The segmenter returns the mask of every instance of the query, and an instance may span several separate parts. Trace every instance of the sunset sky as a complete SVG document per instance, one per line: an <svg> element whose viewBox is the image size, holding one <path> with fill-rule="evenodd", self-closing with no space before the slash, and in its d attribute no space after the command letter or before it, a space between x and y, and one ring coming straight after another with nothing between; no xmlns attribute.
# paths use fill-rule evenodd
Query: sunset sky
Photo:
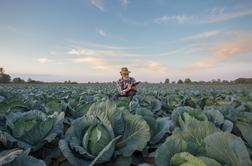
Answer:
<svg viewBox="0 0 252 166"><path fill-rule="evenodd" d="M190 78L194 80L208 80L220 78L230 80L240 77L252 77L252 0L247 0L0 0L0 67L4 67L6 72L13 77L31 78L44 81L60 81L69 80L81 82L96 81L113 81L119 78L120 67L127 66L137 80L141 81L160 82L167 78L171 80Z"/></svg>

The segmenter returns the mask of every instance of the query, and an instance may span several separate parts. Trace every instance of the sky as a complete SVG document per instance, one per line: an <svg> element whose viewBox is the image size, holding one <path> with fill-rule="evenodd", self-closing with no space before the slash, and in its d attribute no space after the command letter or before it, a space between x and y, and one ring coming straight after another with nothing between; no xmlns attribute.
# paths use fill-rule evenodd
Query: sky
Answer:
<svg viewBox="0 0 252 166"><path fill-rule="evenodd" d="M158 82L163 81L167 78L174 80L189 78L196 81L201 80L223 79L232 80L241 77L252 77L252 0L246 0L116 0L7 0L0 0L0 66L5 68L5 72L14 77L31 78L43 81L60 81L69 80L81 82L96 81L104 82L117 80L120 76L119 72L121 67L128 67L133 77L140 81Z"/></svg>

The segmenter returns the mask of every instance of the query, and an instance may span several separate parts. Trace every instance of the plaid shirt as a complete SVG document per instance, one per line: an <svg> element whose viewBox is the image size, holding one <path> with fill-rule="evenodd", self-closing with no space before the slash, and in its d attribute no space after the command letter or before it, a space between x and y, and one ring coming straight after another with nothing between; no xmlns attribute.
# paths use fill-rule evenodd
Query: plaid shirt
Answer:
<svg viewBox="0 0 252 166"><path fill-rule="evenodd" d="M130 77L126 80L122 79L122 78L117 81L117 87L118 93L122 95L126 94L126 91L125 91L127 88L129 83L130 84L135 83L136 82L135 78L131 77Z"/></svg>

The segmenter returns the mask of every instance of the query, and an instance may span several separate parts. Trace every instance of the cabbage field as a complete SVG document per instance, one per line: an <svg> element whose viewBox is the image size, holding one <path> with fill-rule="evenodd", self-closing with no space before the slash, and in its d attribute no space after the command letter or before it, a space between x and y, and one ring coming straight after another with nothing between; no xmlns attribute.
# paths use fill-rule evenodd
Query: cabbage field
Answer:
<svg viewBox="0 0 252 166"><path fill-rule="evenodd" d="M252 85L232 85L226 84L214 85L174 84L140 84L138 91L131 102L127 97L122 97L115 101L109 100L117 88L111 83L94 83L92 84L78 84L74 85L60 84L0 84L0 165L17 166L43 166L47 165L58 166L66 166L70 165L77 166L99 165L104 166L185 166L252 166Z"/></svg>

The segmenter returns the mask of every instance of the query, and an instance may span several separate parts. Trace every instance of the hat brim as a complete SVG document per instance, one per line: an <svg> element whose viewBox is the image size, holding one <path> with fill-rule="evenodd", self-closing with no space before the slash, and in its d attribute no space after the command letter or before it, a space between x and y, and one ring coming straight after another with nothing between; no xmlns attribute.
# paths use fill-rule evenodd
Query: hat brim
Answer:
<svg viewBox="0 0 252 166"><path fill-rule="evenodd" d="M131 71L120 71L121 74L127 74L131 73Z"/></svg>

